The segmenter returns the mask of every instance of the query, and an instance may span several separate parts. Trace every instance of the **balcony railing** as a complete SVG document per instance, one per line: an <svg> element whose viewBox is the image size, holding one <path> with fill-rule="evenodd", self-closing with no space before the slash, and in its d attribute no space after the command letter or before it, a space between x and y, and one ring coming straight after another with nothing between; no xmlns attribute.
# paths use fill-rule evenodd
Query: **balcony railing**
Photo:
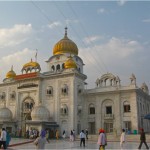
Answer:
<svg viewBox="0 0 150 150"><path fill-rule="evenodd" d="M114 114L104 114L104 119L114 119Z"/></svg>

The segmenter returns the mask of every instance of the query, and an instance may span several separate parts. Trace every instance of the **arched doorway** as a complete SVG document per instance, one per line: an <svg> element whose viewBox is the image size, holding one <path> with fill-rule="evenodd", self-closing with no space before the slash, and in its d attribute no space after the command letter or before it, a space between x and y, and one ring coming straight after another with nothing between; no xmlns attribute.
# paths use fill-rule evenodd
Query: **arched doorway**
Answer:
<svg viewBox="0 0 150 150"><path fill-rule="evenodd" d="M22 104L22 108L21 121L22 131L22 135L25 136L26 130L26 121L28 120L32 120L31 115L31 113L33 109L35 104L33 99L31 97L27 97L23 100Z"/></svg>

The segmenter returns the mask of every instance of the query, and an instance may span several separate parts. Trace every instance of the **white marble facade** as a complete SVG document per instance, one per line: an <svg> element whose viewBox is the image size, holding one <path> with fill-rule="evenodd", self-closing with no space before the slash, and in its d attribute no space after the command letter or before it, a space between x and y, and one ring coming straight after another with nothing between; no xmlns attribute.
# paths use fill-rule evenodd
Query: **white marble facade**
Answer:
<svg viewBox="0 0 150 150"><path fill-rule="evenodd" d="M140 88L136 84L136 78L133 73L129 79L129 84L126 86L122 86L120 78L110 73L106 73L94 81L96 84L93 89L86 89L86 83L85 81L87 77L84 73L83 68L84 64L82 60L78 55L78 50L76 44L67 37L67 32L66 30L64 38L55 45L53 51L53 55L46 61L47 65L47 72L40 72L41 70L40 65L36 62L31 61L23 66L21 75L16 75L12 68L6 75L6 77L0 85L0 126L4 127L14 133L21 129L24 135L25 130L32 128L40 130L43 128L54 130L58 129L61 134L64 129L69 136L71 130L75 129L78 134L81 129L88 129L90 134L96 134L100 128L104 128L109 134L116 132L118 135L123 127L129 132L136 132L140 127L144 127L145 131L150 131L150 121L143 119L144 115L150 112L150 98L148 88L144 82Z"/></svg>

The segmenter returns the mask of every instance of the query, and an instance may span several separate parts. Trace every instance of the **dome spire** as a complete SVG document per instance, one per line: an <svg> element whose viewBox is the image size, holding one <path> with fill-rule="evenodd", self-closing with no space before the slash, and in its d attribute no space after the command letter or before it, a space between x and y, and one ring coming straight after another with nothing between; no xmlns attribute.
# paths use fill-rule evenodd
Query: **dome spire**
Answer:
<svg viewBox="0 0 150 150"><path fill-rule="evenodd" d="M13 64L11 67L11 71L13 71Z"/></svg>
<svg viewBox="0 0 150 150"><path fill-rule="evenodd" d="M65 30L65 37L67 37L67 29L68 29L66 25Z"/></svg>

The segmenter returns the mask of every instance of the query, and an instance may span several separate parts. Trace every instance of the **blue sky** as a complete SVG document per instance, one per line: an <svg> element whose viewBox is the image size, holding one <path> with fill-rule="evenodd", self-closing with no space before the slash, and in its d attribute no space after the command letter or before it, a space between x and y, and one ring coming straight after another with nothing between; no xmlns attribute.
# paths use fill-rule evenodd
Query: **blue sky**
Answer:
<svg viewBox="0 0 150 150"><path fill-rule="evenodd" d="M150 1L127 1L123 0L117 1L73 1L66 1L10 1L0 1L0 82L4 79L6 74L10 69L13 64L14 71L18 74L21 74L21 70L24 64L30 61L31 58L35 59L35 53L38 48L38 61L40 64L43 72L47 70L47 66L45 62L52 54L52 50L54 46L64 35L64 27L68 25L68 37L74 41L77 45L79 50L79 55L83 60L85 64L84 68L84 72L88 77L87 82L89 83L88 87L95 87L95 82L98 77L105 73L109 72L120 77L122 85L129 85L129 79L131 74L134 73L137 79L137 83L139 88L144 81L149 87L150 83L150 69L149 65L150 61Z"/></svg>

